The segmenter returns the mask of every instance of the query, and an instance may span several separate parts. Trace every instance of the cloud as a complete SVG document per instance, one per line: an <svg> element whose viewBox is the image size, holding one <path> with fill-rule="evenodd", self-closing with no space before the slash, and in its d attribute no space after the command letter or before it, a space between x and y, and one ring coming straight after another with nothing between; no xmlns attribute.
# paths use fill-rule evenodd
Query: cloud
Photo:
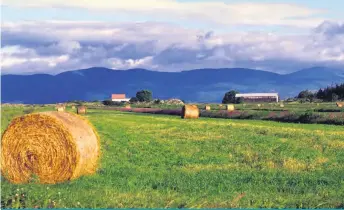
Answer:
<svg viewBox="0 0 344 210"><path fill-rule="evenodd" d="M49 73L54 74L69 70L101 66L116 69L143 68L161 71L177 71L200 68L226 68L237 67L255 68L282 73L294 71L303 68L322 65L344 68L344 36L336 29L336 36L328 37L328 33L339 26L335 23L326 23L333 27L324 27L320 26L306 34L286 35L258 32L243 32L221 33L214 31L207 31L183 28L175 25L159 23L112 23L90 22L70 22L47 21L41 22L2 23L2 72L19 74L30 73Z"/></svg>
<svg viewBox="0 0 344 210"><path fill-rule="evenodd" d="M313 27L321 23L324 19L315 17L327 12L323 10L311 8L295 4L277 3L226 3L219 1L189 1L185 2L173 0L107 0L82 0L71 0L67 1L63 0L37 0L33 1L11 0L4 0L2 5L16 7L57 8L76 8L94 12L124 14L133 16L140 15L157 19L165 18L172 19L178 19L182 21L190 21L194 22L215 24L222 25L275 25L305 27Z"/></svg>
<svg viewBox="0 0 344 210"><path fill-rule="evenodd" d="M325 21L317 27L315 28L315 32L319 33L320 34L324 34L330 36L340 35L344 35L344 22L340 23L341 22L338 22Z"/></svg>

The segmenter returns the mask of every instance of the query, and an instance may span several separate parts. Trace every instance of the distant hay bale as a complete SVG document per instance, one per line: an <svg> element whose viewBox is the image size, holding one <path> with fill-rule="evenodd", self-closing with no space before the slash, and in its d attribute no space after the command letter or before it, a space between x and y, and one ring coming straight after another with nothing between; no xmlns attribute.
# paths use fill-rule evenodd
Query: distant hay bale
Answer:
<svg viewBox="0 0 344 210"><path fill-rule="evenodd" d="M182 109L181 117L184 119L195 119L199 118L200 112L199 113L199 108L195 105L184 105Z"/></svg>
<svg viewBox="0 0 344 210"><path fill-rule="evenodd" d="M235 109L234 105L233 104L230 104L226 105L226 110L229 111L234 111Z"/></svg>
<svg viewBox="0 0 344 210"><path fill-rule="evenodd" d="M284 104L280 104L280 107L283 108L285 107Z"/></svg>
<svg viewBox="0 0 344 210"><path fill-rule="evenodd" d="M258 108L259 107L263 106L261 104L257 104Z"/></svg>
<svg viewBox="0 0 344 210"><path fill-rule="evenodd" d="M131 108L131 106L132 105L129 104L125 105L125 108Z"/></svg>
<svg viewBox="0 0 344 210"><path fill-rule="evenodd" d="M344 102L338 102L336 103L337 107L342 108L344 106Z"/></svg>
<svg viewBox="0 0 344 210"><path fill-rule="evenodd" d="M31 182L33 177L40 183L53 184L75 179L84 175L92 174L96 171L100 152L100 144L98 136L92 125L85 119L72 113L51 111L53 112L45 112L30 114L15 118L9 125L2 136L1 153L1 173L9 182L17 184Z"/></svg>
<svg viewBox="0 0 344 210"><path fill-rule="evenodd" d="M205 111L206 109L207 111L212 109L211 108L209 105L206 105L205 107Z"/></svg>
<svg viewBox="0 0 344 210"><path fill-rule="evenodd" d="M86 114L87 112L87 107L85 106L80 106L78 107L77 108L77 114Z"/></svg>
<svg viewBox="0 0 344 210"><path fill-rule="evenodd" d="M65 106L63 104L60 104L56 105L56 111L60 112L64 112L65 110Z"/></svg>

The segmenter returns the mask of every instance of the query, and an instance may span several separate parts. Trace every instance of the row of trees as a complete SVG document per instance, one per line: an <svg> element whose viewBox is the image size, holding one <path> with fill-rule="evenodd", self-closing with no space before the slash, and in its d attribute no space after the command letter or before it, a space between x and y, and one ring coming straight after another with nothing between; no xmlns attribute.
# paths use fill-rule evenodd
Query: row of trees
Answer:
<svg viewBox="0 0 344 210"><path fill-rule="evenodd" d="M307 90L301 91L296 98L298 99L305 100L312 102L316 100L326 101L328 102L332 101L334 102L340 100L344 100L344 83L340 84L338 84L334 86L330 86L323 89L319 89L318 91L314 92Z"/></svg>

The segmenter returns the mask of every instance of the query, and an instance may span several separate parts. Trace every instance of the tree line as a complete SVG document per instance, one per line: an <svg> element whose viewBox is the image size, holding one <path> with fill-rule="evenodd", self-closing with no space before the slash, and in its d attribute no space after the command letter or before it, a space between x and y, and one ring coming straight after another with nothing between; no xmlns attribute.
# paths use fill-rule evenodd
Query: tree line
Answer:
<svg viewBox="0 0 344 210"><path fill-rule="evenodd" d="M316 100L320 100L326 102L332 102L344 100L344 83L340 84L337 84L333 86L329 86L325 88L320 88L318 91L314 92L308 90L304 90L300 92L296 98L298 99L305 100L312 102Z"/></svg>

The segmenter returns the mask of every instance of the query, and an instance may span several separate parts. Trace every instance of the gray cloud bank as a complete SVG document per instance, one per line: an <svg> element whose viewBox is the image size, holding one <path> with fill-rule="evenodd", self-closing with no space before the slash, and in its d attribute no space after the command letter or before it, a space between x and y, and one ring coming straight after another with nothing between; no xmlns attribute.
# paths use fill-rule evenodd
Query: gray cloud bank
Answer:
<svg viewBox="0 0 344 210"><path fill-rule="evenodd" d="M1 66L3 74L20 74L43 73L56 74L64 71L99 66L117 69L144 68L159 71L177 71L202 68L223 68L240 67L260 69L281 73L286 73L313 66L324 66L340 68L344 68L344 24L335 22L324 22L307 34L285 35L262 32L241 32L221 33L184 28L169 24L159 23L124 23L120 24L95 22L76 22L47 21L43 22L25 22L15 23L5 22L2 26L2 59Z"/></svg>

